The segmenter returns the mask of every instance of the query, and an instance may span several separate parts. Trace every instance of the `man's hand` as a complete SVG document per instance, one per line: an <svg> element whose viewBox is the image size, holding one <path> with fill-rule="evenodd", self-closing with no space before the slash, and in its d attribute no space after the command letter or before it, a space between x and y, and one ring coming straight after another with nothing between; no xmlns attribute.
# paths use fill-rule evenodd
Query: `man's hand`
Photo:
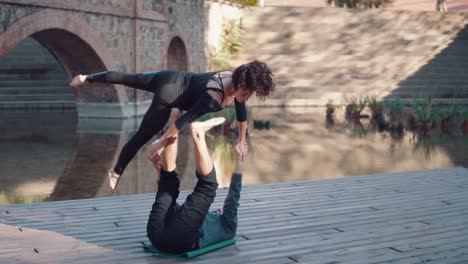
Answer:
<svg viewBox="0 0 468 264"><path fill-rule="evenodd" d="M234 174L235 173L241 174L243 169L243 156L244 158L246 151L247 153L247 144L241 143L243 144L239 144L239 143L235 146L236 158L236 162L234 170Z"/></svg>

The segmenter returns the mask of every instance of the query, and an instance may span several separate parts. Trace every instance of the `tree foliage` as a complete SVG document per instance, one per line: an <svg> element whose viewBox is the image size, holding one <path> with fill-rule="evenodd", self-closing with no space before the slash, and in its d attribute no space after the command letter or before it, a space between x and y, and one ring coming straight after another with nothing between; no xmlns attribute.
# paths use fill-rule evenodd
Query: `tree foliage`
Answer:
<svg viewBox="0 0 468 264"><path fill-rule="evenodd" d="M258 5L259 0L229 0L232 2L243 5L248 6L254 6Z"/></svg>

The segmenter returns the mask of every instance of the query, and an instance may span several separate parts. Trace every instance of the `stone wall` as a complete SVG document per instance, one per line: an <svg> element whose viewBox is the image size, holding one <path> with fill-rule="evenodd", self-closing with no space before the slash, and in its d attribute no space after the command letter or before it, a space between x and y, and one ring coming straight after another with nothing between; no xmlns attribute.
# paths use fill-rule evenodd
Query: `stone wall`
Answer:
<svg viewBox="0 0 468 264"><path fill-rule="evenodd" d="M179 37L184 42L188 58L188 71L201 72L205 70L205 58L203 53L205 42L204 38L205 24L205 19L203 15L204 6L202 0L170 0L168 10L168 40L167 44L175 37Z"/></svg>
<svg viewBox="0 0 468 264"><path fill-rule="evenodd" d="M87 0L70 1L48 0L0 0L0 59L26 37L33 37L52 52L64 68L69 78L80 73L84 74L101 71L110 70L129 72L143 72L163 69L167 67L169 45L173 39L177 39L176 54L183 54L187 61L181 68L196 72L202 72L208 69L211 49L218 49L222 35L222 30L227 21L240 20L242 13L242 7L225 2L196 0L107 0L103 1ZM142 115L149 105L152 94L117 85L95 85L97 89L78 89L77 105L79 115L89 117L114 117Z"/></svg>
<svg viewBox="0 0 468 264"><path fill-rule="evenodd" d="M79 73L88 73L106 70L114 70L128 72L139 72L163 69L166 65L167 50L170 42L174 37L179 37L184 43L187 56L188 69L194 71L205 71L204 38L205 19L203 0L186 1L178 0L118 0L96 1L91 0L69 1L47 0L38 1L30 0L1 0L0 5L0 59L26 37L33 37L54 54L64 67L69 78ZM99 85L100 89L78 89L77 103L79 116L91 116L112 117L140 115L145 111L151 95L118 85Z"/></svg>
<svg viewBox="0 0 468 264"><path fill-rule="evenodd" d="M8 27L15 23L15 22L23 17L34 13L44 8L42 8L35 6L20 6L16 5L2 4L0 2L0 34L6 31ZM0 53L0 56L3 56L5 54Z"/></svg>

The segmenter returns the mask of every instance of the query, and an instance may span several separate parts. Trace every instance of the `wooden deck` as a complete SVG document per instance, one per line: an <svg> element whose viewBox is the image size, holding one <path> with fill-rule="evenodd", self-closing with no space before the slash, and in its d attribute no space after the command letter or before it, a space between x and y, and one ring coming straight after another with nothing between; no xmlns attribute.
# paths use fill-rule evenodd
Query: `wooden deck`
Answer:
<svg viewBox="0 0 468 264"><path fill-rule="evenodd" d="M194 259L190 263L285 263L337 263L356 264L379 263L425 263L468 264L468 168L454 168L437 170L363 176L329 180L274 184L244 187L242 193L237 244ZM155 194L136 195L19 205L0 206L0 263L175 263L179 261L151 257L141 249L140 241L147 241L145 230L148 214ZM220 207L227 190L219 190L214 207ZM180 199L184 199L187 192L182 192Z"/></svg>

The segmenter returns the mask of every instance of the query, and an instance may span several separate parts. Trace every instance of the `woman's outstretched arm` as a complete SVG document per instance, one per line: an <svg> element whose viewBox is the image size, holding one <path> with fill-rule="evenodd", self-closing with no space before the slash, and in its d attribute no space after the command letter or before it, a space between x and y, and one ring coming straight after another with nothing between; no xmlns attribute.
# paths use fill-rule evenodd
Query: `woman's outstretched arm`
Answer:
<svg viewBox="0 0 468 264"><path fill-rule="evenodd" d="M244 147L247 145L246 136L248 127L247 118L247 109L245 103L240 103L236 98L235 100L235 106L237 119L238 127L238 142L236 146L239 146L241 150L241 158L242 160L246 154L247 156L247 148Z"/></svg>

